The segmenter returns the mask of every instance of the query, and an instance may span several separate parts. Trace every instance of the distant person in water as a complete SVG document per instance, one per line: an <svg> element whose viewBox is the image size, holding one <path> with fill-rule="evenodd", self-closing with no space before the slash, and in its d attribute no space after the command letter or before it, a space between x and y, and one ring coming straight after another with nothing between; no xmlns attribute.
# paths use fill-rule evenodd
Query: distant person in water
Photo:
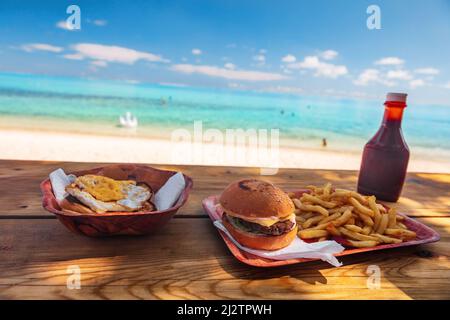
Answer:
<svg viewBox="0 0 450 320"><path fill-rule="evenodd" d="M324 138L322 140L322 147L327 147L327 140L328 139Z"/></svg>

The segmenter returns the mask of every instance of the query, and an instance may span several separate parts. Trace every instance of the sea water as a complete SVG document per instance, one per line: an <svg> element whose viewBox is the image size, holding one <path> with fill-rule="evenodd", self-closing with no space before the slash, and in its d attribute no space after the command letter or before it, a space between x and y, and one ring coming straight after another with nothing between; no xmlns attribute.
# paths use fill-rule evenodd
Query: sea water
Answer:
<svg viewBox="0 0 450 320"><path fill-rule="evenodd" d="M101 128L111 134L120 135L124 132L117 127L118 117L128 111L137 117L139 121L137 136L153 135L169 138L172 130L180 128L192 130L194 121L202 121L203 128L230 129L280 129L281 145L302 148L322 148L322 140L327 139L327 149L338 151L361 151L364 144L375 132L380 124L384 110L382 101L373 101L304 96L225 89L185 87L166 85L133 83L35 75L1 73L0 78L0 127L41 130L61 130L94 133ZM419 105L410 100L403 124L404 135L412 151L422 155L450 161L450 106Z"/></svg>

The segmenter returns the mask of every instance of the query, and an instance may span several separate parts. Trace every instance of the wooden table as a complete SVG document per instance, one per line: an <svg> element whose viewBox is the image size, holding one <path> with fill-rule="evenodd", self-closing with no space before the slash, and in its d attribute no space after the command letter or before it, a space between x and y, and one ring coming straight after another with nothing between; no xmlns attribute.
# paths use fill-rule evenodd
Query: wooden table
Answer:
<svg viewBox="0 0 450 320"><path fill-rule="evenodd" d="M39 184L53 169L61 167L68 171L92 168L100 164L15 161L0 161L0 299L265 299L450 299L450 174L409 174L401 200L395 205L398 209L436 229L441 234L441 242L415 247L363 254L342 258L344 266L336 269L321 261L271 269L260 269L242 264L231 255L201 207L201 200L208 195L217 194L231 181L247 177L258 177L259 170L253 168L187 166L156 166L162 168L181 170L194 178L194 189L188 202L167 226L154 235L138 237L118 237L95 239L73 234L41 207ZM308 184L321 184L329 180L338 187L355 188L357 176L355 171L281 169L277 175L263 177L286 189L300 188ZM79 265L81 272L81 290L69 290L66 285L68 266ZM367 270L369 265L379 265L382 274L381 289L367 289Z"/></svg>

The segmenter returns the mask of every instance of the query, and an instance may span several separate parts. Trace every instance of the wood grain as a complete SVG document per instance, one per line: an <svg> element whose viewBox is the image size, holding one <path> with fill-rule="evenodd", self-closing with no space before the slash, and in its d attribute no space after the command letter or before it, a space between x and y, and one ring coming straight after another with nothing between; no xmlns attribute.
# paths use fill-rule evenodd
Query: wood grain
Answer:
<svg viewBox="0 0 450 320"><path fill-rule="evenodd" d="M355 189L357 180L357 172L353 171L308 170L304 169L280 169L277 175L260 177L258 168L197 166L176 166L154 165L159 168L182 171L194 179L194 189L187 204L179 211L178 215L193 216L206 216L200 205L202 199L213 194L219 194L227 184L234 180L251 177L265 179L273 182L287 190L298 189L310 184L322 184L329 180L338 187ZM46 212L41 205L41 195L38 184L49 175L47 174L56 168L62 167L67 171L83 170L103 165L96 163L78 163L0 160L0 209L0 216L19 217L52 217L51 213ZM398 203L390 205L411 216L421 217L430 216L450 216L450 174L430 174L410 173L407 177L402 197Z"/></svg>
<svg viewBox="0 0 450 320"><path fill-rule="evenodd" d="M364 254L343 258L344 267L334 268L322 262L316 262L272 269L258 269L239 263L228 251L209 220L204 218L185 218L175 219L153 236L93 239L69 233L58 221L51 219L2 219L0 225L0 299L22 298L27 299L110 299L114 298L135 299L259 299L263 298L286 299L450 299L450 218L420 218L420 220L440 232L442 238L440 242L424 246ZM66 289L67 266L78 265L82 273L82 287L79 291ZM379 265L382 275L381 288L368 290L366 269L370 265Z"/></svg>

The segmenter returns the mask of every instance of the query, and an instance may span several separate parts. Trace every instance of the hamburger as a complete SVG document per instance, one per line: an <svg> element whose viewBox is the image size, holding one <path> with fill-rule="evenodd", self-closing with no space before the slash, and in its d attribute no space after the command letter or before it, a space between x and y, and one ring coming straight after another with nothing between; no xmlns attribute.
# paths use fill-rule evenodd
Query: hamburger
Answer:
<svg viewBox="0 0 450 320"><path fill-rule="evenodd" d="M262 250L277 250L288 246L295 238L297 234L297 226L294 211L295 207L292 201L286 193L279 188L268 182L259 180L242 180L231 183L222 193L219 199L219 203L223 210L222 222L225 228L229 231L233 238L245 247Z"/></svg>

